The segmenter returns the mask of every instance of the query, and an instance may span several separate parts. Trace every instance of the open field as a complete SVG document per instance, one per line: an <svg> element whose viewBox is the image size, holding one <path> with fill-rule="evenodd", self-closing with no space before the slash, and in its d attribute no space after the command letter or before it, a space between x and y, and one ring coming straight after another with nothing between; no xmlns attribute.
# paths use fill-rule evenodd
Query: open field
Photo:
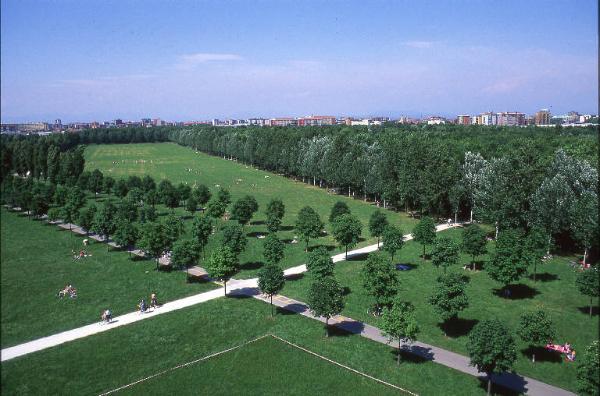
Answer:
<svg viewBox="0 0 600 396"><path fill-rule="evenodd" d="M419 360L407 355L398 368L392 348L346 333L333 331L334 336L325 339L322 324L288 312L281 312L272 320L267 305L251 298L227 298L207 302L203 304L140 322L2 363L2 392L10 395L79 394L98 394L141 379L161 371L240 344L265 334L273 334L357 370L421 395L477 395L485 393L478 379L430 362ZM216 366L208 367L208 371L191 373L187 381L210 386L211 393L221 394L221 386L229 386L227 394L263 394L248 387L269 380L269 386L284 382L288 394L316 394L322 386L342 374L336 368L319 370L317 376L305 375L301 371L318 364L314 359L296 354L289 366L270 365L268 360L283 361L282 356L269 356L258 349L241 360L232 359L234 366L225 371ZM267 373L270 368L272 378L252 378L256 374ZM363 394L358 387L356 392L342 383L339 389L350 389L349 394ZM185 385L176 389L189 392ZM202 370L202 364L189 368ZM332 393L339 388L329 388ZM155 391L152 387L143 390Z"/></svg>
<svg viewBox="0 0 600 396"><path fill-rule="evenodd" d="M268 336L240 348L195 364L153 378L117 392L116 394L128 395L129 394L160 395L176 393L180 395L189 394L227 394L248 393L266 395L298 395L334 393L341 394L361 394L398 395L398 390L362 376L318 358L274 338ZM231 381L232 377L240 380Z"/></svg>
<svg viewBox="0 0 600 396"><path fill-rule="evenodd" d="M22 214L11 212L3 208L1 226L1 335L2 348L97 321L103 309L110 308L115 315L133 311L141 298L148 300L153 290L158 294L159 303L202 292L217 287L209 282L187 284L184 272L154 272L155 265L153 261L139 259L131 260L126 252L112 251L107 252L107 246L90 240L90 245L84 249L92 256L77 260L72 259L71 250L81 250L83 237L41 221L32 221ZM57 298L57 292L69 283L78 289L78 298Z"/></svg>
<svg viewBox="0 0 600 396"><path fill-rule="evenodd" d="M218 190L217 185L227 188L231 191L233 201L247 194L254 195L260 206L251 223L246 229L250 238L245 252L241 255L242 271L236 277L241 278L254 277L262 264L262 241L256 238L257 233L266 233L264 209L271 198L279 198L284 202L286 209L282 230L278 233L280 239L290 242L295 235L293 228L298 211L307 204L315 209L326 224L332 206L339 200L346 202L350 209L363 223L362 241L359 246L367 245L376 241L369 234L367 226L370 215L376 210L376 206L362 201L339 195L328 194L325 190L300 182L296 182L282 176L252 168L236 162L214 157L171 143L148 144L92 145L86 148L86 170L100 169L104 174L117 178L121 177L150 175L158 181L165 178L173 183L186 182L190 185L205 184L214 193ZM286 255L282 264L284 269L305 262L304 243L287 244ZM385 210L389 221L402 227L406 232L410 232L415 222L404 214ZM311 246L319 244L327 246L333 253L342 251L330 235L309 242ZM187 214L180 207L176 213ZM330 231L328 224L325 230Z"/></svg>
<svg viewBox="0 0 600 396"><path fill-rule="evenodd" d="M488 318L498 318L516 332L521 313L540 308L548 312L557 330L556 343L570 342L579 353L598 336L598 316L588 317L589 299L579 294L575 285L576 272L568 264L569 258L558 257L538 267L538 280L535 284L531 279L523 279L517 293L510 299L499 296L496 291L502 286L490 279L484 271L462 271L461 266L471 261L469 257L462 255L461 265L448 270L463 273L471 278L467 290L470 306L460 314L458 323L447 330L448 337L444 335L439 318L427 300L436 283L436 279L443 271L434 267L430 261L423 262L420 256L422 247L415 242L408 241L394 262L408 265L414 269L398 272L401 296L415 305L417 317L421 330L420 339L425 342L467 355L466 346L469 332L478 321ZM564 388L575 389L576 375L576 364L563 362L560 355L537 351L535 364L531 362L528 347L515 334L518 344L519 358L514 370L520 373ZM377 326L380 319L366 313L372 301L363 289L361 271L366 257L336 264L335 273L337 280L347 289L346 304L343 315ZM299 279L287 282L281 294L306 302L312 275L308 273ZM460 241L461 229L440 232ZM492 243L488 243L488 251L493 249Z"/></svg>

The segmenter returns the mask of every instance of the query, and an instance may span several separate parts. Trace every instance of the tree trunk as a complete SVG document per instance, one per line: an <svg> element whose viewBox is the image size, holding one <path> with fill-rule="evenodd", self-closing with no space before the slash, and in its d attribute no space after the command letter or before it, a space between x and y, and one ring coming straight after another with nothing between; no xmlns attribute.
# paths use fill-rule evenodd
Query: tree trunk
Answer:
<svg viewBox="0 0 600 396"><path fill-rule="evenodd" d="M472 225L473 221L473 210L471 207L470 212L470 222Z"/></svg>
<svg viewBox="0 0 600 396"><path fill-rule="evenodd" d="M584 269L585 267L588 253L588 249L587 246L584 250L583 263Z"/></svg>
<svg viewBox="0 0 600 396"><path fill-rule="evenodd" d="M401 357L401 342L399 339L398 344L397 359L397 363L398 367L400 365Z"/></svg>
<svg viewBox="0 0 600 396"><path fill-rule="evenodd" d="M472 271L476 270L475 269L475 255L473 255L472 260Z"/></svg>
<svg viewBox="0 0 600 396"><path fill-rule="evenodd" d="M345 251L345 258L347 261L348 248L347 244L346 246Z"/></svg>
<svg viewBox="0 0 600 396"><path fill-rule="evenodd" d="M497 240L499 232L499 227L498 222L495 222L495 239Z"/></svg>
<svg viewBox="0 0 600 396"><path fill-rule="evenodd" d="M226 287L226 285L227 281L224 281L224 296L227 296Z"/></svg>
<svg viewBox="0 0 600 396"><path fill-rule="evenodd" d="M349 186L348 188L348 197L352 196L351 195L351 190Z"/></svg>
<svg viewBox="0 0 600 396"><path fill-rule="evenodd" d="M536 282L536 278L537 266L537 258L536 261L534 263L534 270L533 277L534 283Z"/></svg>
<svg viewBox="0 0 600 396"><path fill-rule="evenodd" d="M457 224L458 223L457 218L457 213L459 212L455 212L454 224Z"/></svg>
<svg viewBox="0 0 600 396"><path fill-rule="evenodd" d="M590 297L590 307L589 312L590 318L592 317L593 309L593 297Z"/></svg>
<svg viewBox="0 0 600 396"><path fill-rule="evenodd" d="M326 317L326 322L325 320L326 327L325 325L326 329L326 337L329 337L329 333L328 320L330 318Z"/></svg>
<svg viewBox="0 0 600 396"><path fill-rule="evenodd" d="M426 250L425 245L423 245L423 254L422 256L424 262L425 260L425 248Z"/></svg>
<svg viewBox="0 0 600 396"><path fill-rule="evenodd" d="M491 374L488 374L488 378L487 391L487 396L491 396L491 384L492 386L491 378Z"/></svg>
<svg viewBox="0 0 600 396"><path fill-rule="evenodd" d="M387 203L386 204L386 199L383 199L383 208L386 209Z"/></svg>
<svg viewBox="0 0 600 396"><path fill-rule="evenodd" d="M551 239L552 238L550 234L548 237L548 242L546 255L548 256L550 255L550 251Z"/></svg>
<svg viewBox="0 0 600 396"><path fill-rule="evenodd" d="M273 295L270 295L270 300L271 310L271 314L272 318L274 316L273 309Z"/></svg>
<svg viewBox="0 0 600 396"><path fill-rule="evenodd" d="M306 252L308 252L309 241L307 238L306 243L305 253Z"/></svg>
<svg viewBox="0 0 600 396"><path fill-rule="evenodd" d="M377 248L379 249L380 245L380 237L378 236Z"/></svg>
<svg viewBox="0 0 600 396"><path fill-rule="evenodd" d="M159 259L157 256L156 261L156 271L160 270L159 269Z"/></svg>
<svg viewBox="0 0 600 396"><path fill-rule="evenodd" d="M535 353L532 353L532 363L535 363Z"/></svg>

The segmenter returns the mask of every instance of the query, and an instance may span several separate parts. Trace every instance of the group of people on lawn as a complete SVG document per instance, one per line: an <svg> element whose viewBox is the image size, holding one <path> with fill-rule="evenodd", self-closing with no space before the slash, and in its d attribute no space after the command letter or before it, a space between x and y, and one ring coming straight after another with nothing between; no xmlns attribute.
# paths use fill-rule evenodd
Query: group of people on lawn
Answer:
<svg viewBox="0 0 600 396"><path fill-rule="evenodd" d="M576 351L573 349L571 349L571 345L568 342L563 345L557 344L553 344L552 340L549 340L546 346L546 349L559 352L559 353L564 354L566 355L566 359L569 361L574 361L576 357Z"/></svg>
<svg viewBox="0 0 600 396"><path fill-rule="evenodd" d="M58 293L59 298L62 298L68 296L71 298L76 298L77 296L77 290L70 284L68 284L61 290Z"/></svg>

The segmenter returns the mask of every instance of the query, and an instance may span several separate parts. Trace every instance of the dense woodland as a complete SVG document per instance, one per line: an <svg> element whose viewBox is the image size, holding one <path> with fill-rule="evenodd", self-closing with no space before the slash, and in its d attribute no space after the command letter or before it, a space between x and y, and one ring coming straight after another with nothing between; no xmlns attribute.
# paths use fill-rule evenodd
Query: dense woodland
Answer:
<svg viewBox="0 0 600 396"><path fill-rule="evenodd" d="M513 228L529 229L535 226L541 228L559 244L589 250L598 244L598 217L597 172L598 152L597 129L553 128L499 128L444 125L432 126L345 127L227 128L203 126L183 128L139 128L94 130L41 137L3 136L1 152L1 178L15 173L48 180L55 184L75 185L83 170L83 146L87 144L155 142L172 141L199 151L239 161L361 199L374 200L386 207L422 214L486 222L495 225L498 230Z"/></svg>

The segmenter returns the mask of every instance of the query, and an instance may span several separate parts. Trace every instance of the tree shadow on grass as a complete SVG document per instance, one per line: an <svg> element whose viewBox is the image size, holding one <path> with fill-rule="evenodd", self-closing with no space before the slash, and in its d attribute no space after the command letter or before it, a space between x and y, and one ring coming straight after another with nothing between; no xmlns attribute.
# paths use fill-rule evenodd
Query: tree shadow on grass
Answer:
<svg viewBox="0 0 600 396"><path fill-rule="evenodd" d="M260 225L264 225L265 223L265 221L260 220L258 221L254 221L250 222L250 225L256 226Z"/></svg>
<svg viewBox="0 0 600 396"><path fill-rule="evenodd" d="M588 304L587 306L578 307L577 309L582 313L586 314L589 318L589 313L590 309ZM599 307L596 305L592 307L592 316L598 316L599 314Z"/></svg>
<svg viewBox="0 0 600 396"><path fill-rule="evenodd" d="M248 237L253 238L257 238L259 236L266 236L266 232L254 231L246 234Z"/></svg>
<svg viewBox="0 0 600 396"><path fill-rule="evenodd" d="M206 276L199 276L188 274L187 277L187 283L192 284L198 284L207 283L211 280Z"/></svg>
<svg viewBox="0 0 600 396"><path fill-rule="evenodd" d="M240 265L240 268L246 270L252 270L262 268L264 265L264 263L260 261L256 261L252 262L246 262Z"/></svg>
<svg viewBox="0 0 600 396"><path fill-rule="evenodd" d="M415 345L403 345L400 352L401 357L400 364L400 368L403 363L410 364L421 364L433 360L433 353L427 348ZM395 362L397 359L398 350L397 347L397 341L392 343L388 344L392 348L389 352L392 356Z"/></svg>
<svg viewBox="0 0 600 396"><path fill-rule="evenodd" d="M457 318L455 319L436 324L448 337L455 338L467 335L480 320L474 319Z"/></svg>
<svg viewBox="0 0 600 396"><path fill-rule="evenodd" d="M530 361L534 353L535 355L536 362L541 362L562 363L562 355L555 351L550 351L543 347L537 346L530 346L527 348L521 349L521 353L523 353Z"/></svg>
<svg viewBox="0 0 600 396"><path fill-rule="evenodd" d="M288 304L284 307L277 307L278 312L282 314L283 315L293 315L298 314L304 312L308 309L306 305L298 303L290 303L292 304Z"/></svg>
<svg viewBox="0 0 600 396"><path fill-rule="evenodd" d="M347 286L344 286L342 289L342 294L345 296L350 294L351 292L351 288Z"/></svg>
<svg viewBox="0 0 600 396"><path fill-rule="evenodd" d="M530 299L534 297L539 294L538 290L531 287L527 285L521 284L514 285L509 285L505 287L498 289L494 289L494 293L496 296L512 300L526 299Z"/></svg>
<svg viewBox="0 0 600 396"><path fill-rule="evenodd" d="M287 281L293 281L301 279L304 277L304 273L297 273L299 274L295 274L285 275L286 282Z"/></svg>
<svg viewBox="0 0 600 396"><path fill-rule="evenodd" d="M308 248L308 251L311 252L318 248L323 247L327 250L329 251L333 251L336 247L335 245L317 245L313 246L309 246Z"/></svg>
<svg viewBox="0 0 600 396"><path fill-rule="evenodd" d="M549 273L545 272L547 273L540 273L536 275L536 280L542 282L547 282L554 281L559 279L558 275ZM533 274L529 274L529 279L533 280L534 277Z"/></svg>
<svg viewBox="0 0 600 396"><path fill-rule="evenodd" d="M289 225L287 226L282 226L278 229L281 231L290 231L294 230L294 227Z"/></svg>

